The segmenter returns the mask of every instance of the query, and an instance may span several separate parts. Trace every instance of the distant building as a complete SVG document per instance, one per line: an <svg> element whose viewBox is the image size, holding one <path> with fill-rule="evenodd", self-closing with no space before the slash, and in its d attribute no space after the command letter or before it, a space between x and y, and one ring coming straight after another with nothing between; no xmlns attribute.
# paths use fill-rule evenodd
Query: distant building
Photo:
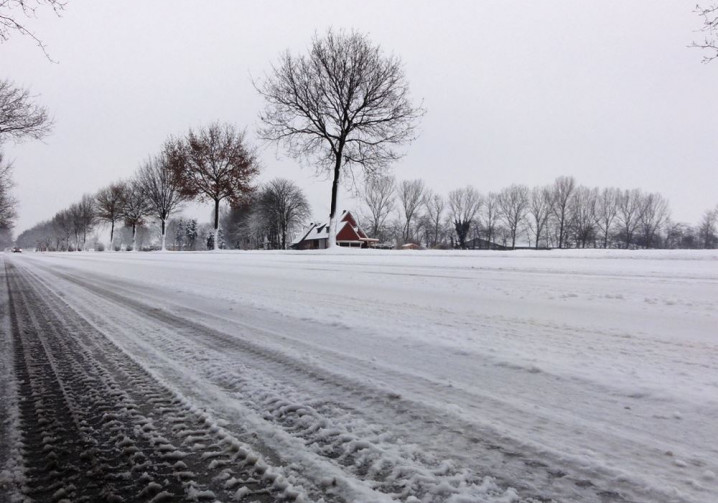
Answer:
<svg viewBox="0 0 718 503"><path fill-rule="evenodd" d="M345 210L341 215L337 224L336 242L338 246L362 248L372 248L378 243L378 239L373 238L369 238L366 234L358 225L352 214ZM329 227L329 223L322 224L311 224L306 232L292 244L292 248L301 250L312 249L324 249L328 247Z"/></svg>
<svg viewBox="0 0 718 503"><path fill-rule="evenodd" d="M510 247L496 243L497 242L490 242L484 239L480 238L474 238L465 242L466 249L480 249L503 250L509 250Z"/></svg>

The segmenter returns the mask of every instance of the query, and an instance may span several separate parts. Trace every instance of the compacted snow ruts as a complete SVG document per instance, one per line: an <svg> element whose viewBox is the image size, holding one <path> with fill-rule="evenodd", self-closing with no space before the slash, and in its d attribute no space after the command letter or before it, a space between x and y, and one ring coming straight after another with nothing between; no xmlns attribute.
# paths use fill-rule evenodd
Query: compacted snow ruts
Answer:
<svg viewBox="0 0 718 503"><path fill-rule="evenodd" d="M260 453L267 471L249 478L271 484L272 498L299 495L308 501L503 502L711 502L717 490L718 450L708 439L716 438L718 374L715 332L718 274L716 257L705 253L580 252L518 253L353 253L338 254L262 253L174 254L30 254L9 258L19 279L12 292L32 285L31 305L54 306L62 326L74 324L66 350L82 349L83 358L99 361L117 386L157 428L167 404L143 400L145 386L159 387L176 406L198 418L187 430L216 432L215 440L196 439L192 432L178 440L171 427L159 433L181 453L219 452L238 444L251 461ZM236 476L218 472L234 492L223 492L183 458L195 484L175 486L187 498L229 500L245 496ZM109 364L118 359L139 370L146 382L120 379ZM221 466L236 470L244 458L238 457Z"/></svg>
<svg viewBox="0 0 718 503"><path fill-rule="evenodd" d="M18 384L21 448L24 467L23 493L35 501L161 501L230 499L238 495L250 496L256 501L296 500L297 494L239 441L210 422L207 418L154 380L115 346L64 305L29 275L19 273L13 266L5 264L10 296L10 313L15 350L15 367Z"/></svg>

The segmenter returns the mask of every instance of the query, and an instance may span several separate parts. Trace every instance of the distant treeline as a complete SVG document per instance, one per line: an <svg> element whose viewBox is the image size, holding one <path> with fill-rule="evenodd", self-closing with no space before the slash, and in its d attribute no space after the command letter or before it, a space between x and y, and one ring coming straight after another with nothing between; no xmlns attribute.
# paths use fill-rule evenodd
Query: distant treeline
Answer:
<svg viewBox="0 0 718 503"><path fill-rule="evenodd" d="M718 248L718 208L706 211L698 225L693 225L671 221L668 201L658 193L646 193L638 189L590 188L577 184L573 177L559 177L551 185L530 188L523 185L513 185L495 193L483 194L470 186L452 191L446 196L435 193L421 180L396 181L390 176L373 176L359 188L355 202L363 229L388 249L410 243L427 248L585 248ZM163 245L172 250L201 250L217 248L238 249L286 249L307 223L312 212L300 187L290 180L278 179L245 192L243 196L218 210L217 232L212 224L165 214L164 221L157 210L136 211L136 207L153 208L151 198L142 187L147 181L149 167L161 162L156 159L147 162L132 180L113 184L59 212L51 219L23 232L17 239L18 246L53 251L106 249L93 232L103 223L114 229L115 221L124 225L117 232L111 231L110 247L115 250L160 249ZM127 206L133 192L139 200Z"/></svg>
<svg viewBox="0 0 718 503"><path fill-rule="evenodd" d="M706 211L696 226L671 221L669 202L661 194L644 192L638 189L626 190L615 188L591 188L579 185L573 177L561 176L550 185L535 187L515 184L500 191L483 194L470 186L450 192L447 198L435 193L420 179L397 182L391 177L374 178L367 183L362 198L364 210L360 213L370 235L386 242L399 244L412 243L429 248L513 248L518 247L545 248L714 248L718 246L717 232L718 208Z"/></svg>

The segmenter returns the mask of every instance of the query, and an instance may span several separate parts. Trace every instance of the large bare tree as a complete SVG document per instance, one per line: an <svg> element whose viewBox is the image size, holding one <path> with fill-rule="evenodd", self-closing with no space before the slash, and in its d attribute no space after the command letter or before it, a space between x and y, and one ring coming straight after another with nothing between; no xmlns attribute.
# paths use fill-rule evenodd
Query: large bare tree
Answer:
<svg viewBox="0 0 718 503"><path fill-rule="evenodd" d="M8 80L0 80L0 144L4 140L11 138L17 141L27 138L36 139L41 139L51 131L52 121L46 108L34 102L29 90L20 87Z"/></svg>
<svg viewBox="0 0 718 503"><path fill-rule="evenodd" d="M259 167L254 151L248 146L244 131L240 131L230 124L214 123L197 131L191 130L183 140L171 140L167 142L166 152L170 157L172 168L180 182L183 196L190 198L198 198L201 202L210 201L214 204L214 230L213 249L218 249L219 237L220 202L226 200L235 205L240 204L253 190L252 182L259 172Z"/></svg>
<svg viewBox="0 0 718 503"><path fill-rule="evenodd" d="M118 182L105 187L98 192L95 197L96 215L98 220L110 224L110 249L113 249L114 243L114 239L115 223L122 218L123 211L123 207L127 193L127 184L123 182Z"/></svg>
<svg viewBox="0 0 718 503"><path fill-rule="evenodd" d="M283 144L292 156L306 160L312 159L319 172L330 172L332 177L329 246L336 246L336 219L338 186L342 172L356 166L368 172L380 170L402 156L395 148L414 139L416 125L424 110L413 105L409 97L408 86L400 60L395 56L386 56L379 46L372 44L365 34L329 30L324 37L315 36L308 55L295 56L287 51L257 89L267 102L265 110L260 116L263 126L259 131L261 138Z"/></svg>
<svg viewBox="0 0 718 503"><path fill-rule="evenodd" d="M149 158L141 167L137 175L138 181L144 194L153 216L160 221L161 239L161 250L166 251L166 224L171 214L179 208L185 197L182 193L182 187L180 179L172 168L170 155L165 153Z"/></svg>

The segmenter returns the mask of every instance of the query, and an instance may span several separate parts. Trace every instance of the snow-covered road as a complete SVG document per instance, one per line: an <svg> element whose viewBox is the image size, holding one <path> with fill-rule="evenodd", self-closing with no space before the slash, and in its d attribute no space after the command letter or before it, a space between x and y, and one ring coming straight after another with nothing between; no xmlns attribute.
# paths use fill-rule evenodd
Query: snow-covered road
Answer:
<svg viewBox="0 0 718 503"><path fill-rule="evenodd" d="M389 252L107 253L6 255L0 299L3 326L1 382L4 402L0 484L8 495L19 479L21 453L31 460L24 474L33 482L33 454L27 444L29 414L19 401L56 386L82 437L85 410L104 395L79 400L72 374L118 392L121 399L103 404L120 424L96 441L120 452L132 443L142 454L147 477L136 487L110 478L107 483L124 498L138 487L148 497L163 493L232 500L252 491L269 500L298 498L307 501L453 501L716 502L718 483L718 253L593 251L535 252ZM182 457L184 465L164 465L162 451ZM116 466L131 479L144 473L137 468ZM153 453L156 437L161 437L165 450ZM33 367L53 369L54 380ZM44 384L32 384L33 371Z"/></svg>

